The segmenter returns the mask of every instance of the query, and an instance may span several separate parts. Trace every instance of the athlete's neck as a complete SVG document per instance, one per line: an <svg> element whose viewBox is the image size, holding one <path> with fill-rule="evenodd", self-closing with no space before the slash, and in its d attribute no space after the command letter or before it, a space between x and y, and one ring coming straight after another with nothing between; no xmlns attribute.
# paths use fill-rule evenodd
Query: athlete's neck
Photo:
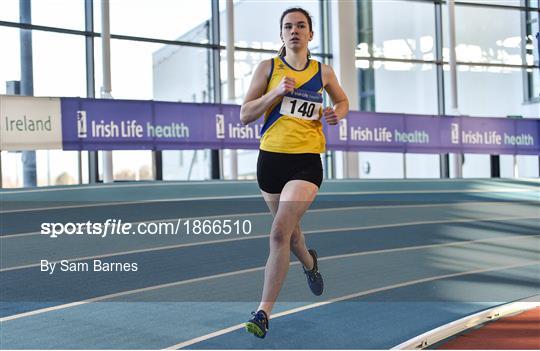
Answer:
<svg viewBox="0 0 540 351"><path fill-rule="evenodd" d="M302 70L306 67L308 60L307 55L307 51L302 50L301 52L291 52L287 50L285 57L284 57L287 63L294 68L298 70Z"/></svg>

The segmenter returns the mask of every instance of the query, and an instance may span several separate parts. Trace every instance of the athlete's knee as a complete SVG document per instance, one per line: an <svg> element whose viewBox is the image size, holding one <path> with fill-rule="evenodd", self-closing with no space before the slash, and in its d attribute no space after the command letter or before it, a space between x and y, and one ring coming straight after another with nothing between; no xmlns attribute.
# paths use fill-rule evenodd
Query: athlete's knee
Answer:
<svg viewBox="0 0 540 351"><path fill-rule="evenodd" d="M275 244L280 246L285 245L289 245L291 238L292 233L289 226L288 226L283 221L275 220L272 226L272 229L270 235L270 240Z"/></svg>
<svg viewBox="0 0 540 351"><path fill-rule="evenodd" d="M287 235L283 232L274 232L270 235L270 239L273 244L280 247L290 245L290 236Z"/></svg>

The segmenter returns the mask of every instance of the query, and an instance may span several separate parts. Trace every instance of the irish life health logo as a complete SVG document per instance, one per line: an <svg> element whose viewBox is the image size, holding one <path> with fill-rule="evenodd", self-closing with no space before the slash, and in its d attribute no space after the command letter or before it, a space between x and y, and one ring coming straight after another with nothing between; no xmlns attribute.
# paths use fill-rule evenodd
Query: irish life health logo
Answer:
<svg viewBox="0 0 540 351"><path fill-rule="evenodd" d="M346 119L342 119L339 123L340 123L339 130L339 140L342 141L347 141L347 121Z"/></svg>
<svg viewBox="0 0 540 351"><path fill-rule="evenodd" d="M451 123L451 140L452 144L458 144L460 143L459 132L459 124L457 123Z"/></svg>
<svg viewBox="0 0 540 351"><path fill-rule="evenodd" d="M224 115L220 114L216 114L216 138L219 139L224 139L225 137L225 132Z"/></svg>
<svg viewBox="0 0 540 351"><path fill-rule="evenodd" d="M86 111L77 111L77 130L78 138L86 138L87 136L87 126Z"/></svg>

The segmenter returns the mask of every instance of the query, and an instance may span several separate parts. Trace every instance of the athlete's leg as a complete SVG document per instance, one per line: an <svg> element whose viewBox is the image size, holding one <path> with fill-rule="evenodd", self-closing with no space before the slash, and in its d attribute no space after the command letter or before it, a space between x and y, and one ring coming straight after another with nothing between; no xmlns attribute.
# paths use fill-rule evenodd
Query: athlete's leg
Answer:
<svg viewBox="0 0 540 351"><path fill-rule="evenodd" d="M300 223L298 223L295 229L292 234L291 239L291 250L294 254L307 270L311 270L314 264L313 257L309 253L305 243L305 238L302 232L300 227Z"/></svg>
<svg viewBox="0 0 540 351"><path fill-rule="evenodd" d="M288 271L290 258L291 242L292 233L298 224L302 216L309 207L317 193L318 187L313 183L301 180L293 180L288 182L282 190L278 207L272 226L270 234L270 253L266 265L262 300L259 306L259 310L265 311L269 316Z"/></svg>
<svg viewBox="0 0 540 351"><path fill-rule="evenodd" d="M302 232L300 227L300 223L298 223L295 228L291 236L291 250L303 265L306 269L311 270L313 267L313 257L309 253L305 244L305 238ZM273 194L265 192L261 190L263 197L273 216L275 217L279 206L279 202L280 194Z"/></svg>

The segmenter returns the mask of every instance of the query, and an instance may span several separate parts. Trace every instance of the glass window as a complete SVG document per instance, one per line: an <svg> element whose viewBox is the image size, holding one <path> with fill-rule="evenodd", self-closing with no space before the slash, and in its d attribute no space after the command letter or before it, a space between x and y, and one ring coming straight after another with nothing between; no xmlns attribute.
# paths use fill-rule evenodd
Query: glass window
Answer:
<svg viewBox="0 0 540 351"><path fill-rule="evenodd" d="M48 150L38 150L36 153L37 186L62 185L69 185L78 184L79 180L78 161L78 152L76 151ZM82 164L85 164L84 159Z"/></svg>
<svg viewBox="0 0 540 351"><path fill-rule="evenodd" d="M157 49L151 53L151 65L150 67L152 75L150 85L152 88L152 99L163 101L186 102L211 102L213 94L211 86L209 61L210 59L210 50L190 47L169 45L164 46L160 45Z"/></svg>
<svg viewBox="0 0 540 351"><path fill-rule="evenodd" d="M539 160L538 156L526 155L517 155L515 158L516 159L518 178L537 178L539 175ZM502 178L513 178L514 176L514 155L500 155L501 175Z"/></svg>
<svg viewBox="0 0 540 351"><path fill-rule="evenodd" d="M517 158L518 172L518 176L525 178L538 178L539 176L540 165L538 156L524 155L519 155L515 158Z"/></svg>
<svg viewBox="0 0 540 351"><path fill-rule="evenodd" d="M208 42L207 37L203 38L198 37L190 38L190 31L204 24L211 16L211 0L115 0L110 2L110 29L112 34L117 34L171 40L176 40L200 42ZM94 27L96 32L101 32L101 1L94 0Z"/></svg>
<svg viewBox="0 0 540 351"><path fill-rule="evenodd" d="M5 21L15 22L19 22L19 0L3 0L1 1L0 2L0 20Z"/></svg>
<svg viewBox="0 0 540 351"><path fill-rule="evenodd" d="M513 161L514 157L511 155L500 155L500 174L501 178L513 178L514 175L513 170Z"/></svg>
<svg viewBox="0 0 540 351"><path fill-rule="evenodd" d="M420 64L404 62L391 62L375 61L372 65L374 71L375 95L375 112L388 112L422 114L437 114L438 109L437 102L437 80L435 66L434 64ZM366 64L367 60L357 60L357 66L362 76ZM361 94L366 92L361 91Z"/></svg>
<svg viewBox="0 0 540 351"><path fill-rule="evenodd" d="M359 152L359 174L361 178L381 179L388 178L392 179L401 178L440 178L439 165L439 155L427 154L405 154L405 161L402 154L396 153L368 152ZM406 168L406 174L403 173Z"/></svg>
<svg viewBox="0 0 540 351"><path fill-rule="evenodd" d="M110 43L111 89L111 94L114 98L121 99L137 99L148 100L152 98L152 78L153 74L152 65L152 53L158 50L163 45L141 42L137 42L112 39ZM102 44L101 38L96 38L94 45L95 75L95 96L99 98L101 95L101 90L103 85Z"/></svg>
<svg viewBox="0 0 540 351"><path fill-rule="evenodd" d="M523 105L523 81L524 77L522 69L502 67L471 66L459 65L457 74L458 92L458 109L461 114L465 115L476 116L505 117L509 115L522 115L526 117L538 117L540 114L540 109L538 104ZM447 111L450 111L451 101L450 77L447 64L445 67L445 95Z"/></svg>
<svg viewBox="0 0 540 351"><path fill-rule="evenodd" d="M356 65L360 79L360 93L361 99L371 99L371 105L368 110L376 112L388 112L422 114L438 114L437 97L437 78L434 64L421 64L405 62L400 62L370 61L357 58Z"/></svg>
<svg viewBox="0 0 540 351"><path fill-rule="evenodd" d="M320 29L321 19L319 7L319 1L313 0L298 2L278 0L280 1L266 1L249 0L245 1L234 2L235 41L235 46L253 48L277 50L281 47L280 30L280 18L283 11L292 7L301 7L309 12L312 18L314 36L309 45L309 49L314 52L321 52L321 40ZM227 36L226 9L225 2L220 0L220 30L221 44L225 46Z"/></svg>
<svg viewBox="0 0 540 351"><path fill-rule="evenodd" d="M0 26L0 41L2 44L2 64L0 64L0 94L6 94L7 91L6 86L6 82L11 81L18 81L21 79L20 68L20 38L19 29Z"/></svg>
<svg viewBox="0 0 540 351"><path fill-rule="evenodd" d="M363 28L359 34L356 56L367 57L371 56L391 58L406 59L435 60L435 35L434 4L392 0L390 1L376 1L370 2L372 9L371 14L372 28ZM362 18L369 15L369 6L365 3L359 2L359 13L366 12Z"/></svg>
<svg viewBox="0 0 540 351"><path fill-rule="evenodd" d="M32 24L45 26L56 27L79 30L84 30L85 26L84 0L33 0L31 3L31 12Z"/></svg>
<svg viewBox="0 0 540 351"><path fill-rule="evenodd" d="M113 152L113 168L114 180L128 181L143 180L150 180L154 179L153 163L152 156L152 151L128 150L118 150Z"/></svg>
<svg viewBox="0 0 540 351"><path fill-rule="evenodd" d="M2 183L2 188L15 188L23 186L23 180L22 153L16 152L1 151L0 155L1 159Z"/></svg>
<svg viewBox="0 0 540 351"><path fill-rule="evenodd" d="M406 173L407 178L440 178L440 156L432 154L414 154L410 153L406 155Z"/></svg>
<svg viewBox="0 0 540 351"><path fill-rule="evenodd" d="M491 161L489 155L479 154L469 154L467 153L463 155L463 161L462 172L463 178L491 178ZM453 167L452 160L451 161L451 167Z"/></svg>
<svg viewBox="0 0 540 351"><path fill-rule="evenodd" d="M62 34L39 31L32 31L33 57L34 96L86 96L85 49L84 38L80 36ZM0 27L0 40L6 49L0 69L0 93L6 93L6 81L20 80L20 46L19 29ZM56 50L51 50L52 46Z"/></svg>
<svg viewBox="0 0 540 351"><path fill-rule="evenodd" d="M51 32L33 31L33 62L34 96L73 96L86 97L86 73L85 50L85 40L83 36L53 33Z"/></svg>
<svg viewBox="0 0 540 351"><path fill-rule="evenodd" d="M402 178L404 177L403 168L403 154L396 153L374 152L358 152L359 162L359 173L360 178L383 179L389 179ZM346 158L345 153L341 152L336 152L337 158ZM341 161L338 169L341 168ZM342 172L338 172L339 176Z"/></svg>
<svg viewBox="0 0 540 351"><path fill-rule="evenodd" d="M78 151L48 150L36 150L36 157L37 186L69 185L74 184L78 184L79 180L78 161ZM23 173L22 152L13 152L1 151L2 165L2 187L6 188L23 187ZM82 168L82 179L83 183L88 183L88 152L81 152Z"/></svg>
<svg viewBox="0 0 540 351"><path fill-rule="evenodd" d="M521 31L521 12L516 10L500 9L481 7L462 6L456 8L455 14L456 20L456 56L458 62L493 63L513 64L518 65L524 64L521 53L523 42ZM444 40L443 57L445 61L449 61L448 39L445 35ZM443 28L447 28L447 12L443 10Z"/></svg>
<svg viewBox="0 0 540 351"><path fill-rule="evenodd" d="M210 150L185 150L181 151L165 150L163 153L163 180L203 180L210 179Z"/></svg>
<svg viewBox="0 0 540 351"><path fill-rule="evenodd" d="M131 99L171 101L204 102L209 102L209 73L208 61L209 51L205 49L194 48L172 45L168 45L113 39L111 43L111 74L112 96L119 99ZM102 73L101 40L97 39L95 48L96 96L100 96L103 78Z"/></svg>

